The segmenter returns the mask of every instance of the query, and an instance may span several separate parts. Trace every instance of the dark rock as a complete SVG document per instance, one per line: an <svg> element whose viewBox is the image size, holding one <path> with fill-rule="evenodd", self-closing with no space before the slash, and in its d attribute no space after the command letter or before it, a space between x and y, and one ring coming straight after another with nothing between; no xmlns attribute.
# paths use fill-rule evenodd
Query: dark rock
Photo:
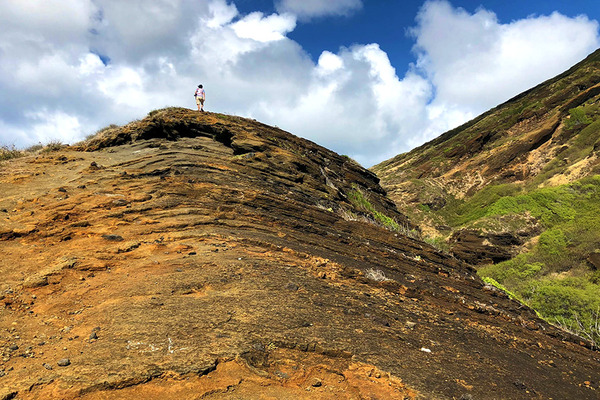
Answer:
<svg viewBox="0 0 600 400"><path fill-rule="evenodd" d="M124 240L122 236L114 234L105 234L107 235L102 235L102 238L109 241L122 241Z"/></svg>
<svg viewBox="0 0 600 400"><path fill-rule="evenodd" d="M512 233L485 233L475 230L465 229L456 232L450 237L451 251L456 257L474 265L478 265L496 263L510 259L513 255L513 248L523 243L519 236Z"/></svg>
<svg viewBox="0 0 600 400"><path fill-rule="evenodd" d="M69 366L71 363L69 359L67 358L62 358L64 359L60 359L57 363L57 365L62 367Z"/></svg>
<svg viewBox="0 0 600 400"><path fill-rule="evenodd" d="M0 389L0 400L11 400L15 398L18 394L18 392L7 389Z"/></svg>
<svg viewBox="0 0 600 400"><path fill-rule="evenodd" d="M598 253L594 252L589 255L587 259L588 263L589 263L593 270L600 270L600 253Z"/></svg>
<svg viewBox="0 0 600 400"><path fill-rule="evenodd" d="M14 351L18 350L19 348L19 346L15 344L11 344L9 347L9 350Z"/></svg>
<svg viewBox="0 0 600 400"><path fill-rule="evenodd" d="M56 186L51 186L38 202L24 202L26 209L18 218L21 224L40 226L40 234L24 245L1 239L3 257L1 291L10 285L18 289L11 308L23 337L38 335L49 343L43 349L45 358L9 358L16 371L2 380L2 388L14 383L26 395L43 361L81 354L71 367L58 367L57 383L41 382L34 395L50 399L58 384L65 381L73 395L130 387L143 391L168 380L184 389L188 384L170 379L171 373L211 375L208 380L230 384L221 371L247 371L235 377L279 393L279 398L292 398L274 371L286 373L295 378L307 377L302 388L322 392L311 385L317 373L330 396L349 394L337 383L336 374L370 398L403 399L388 376L401 377L407 388L416 388L423 398L458 398L467 391L462 382L473 386L468 392L477 398L489 398L491 386L497 398L516 398L513 382L526 376L542 398L593 398L594 392L578 385L598 371L593 352L575 343L563 332L542 321L529 309L483 290L481 281L465 264L415 239L364 221L347 220L337 211L344 207L356 215L361 210L341 196L359 188L376 211L403 223L402 216L380 194L375 177L366 174L356 165L316 145L272 128L232 117L204 116L186 110L162 113L167 119L139 122L120 133L130 135L112 152L77 153L79 168L67 171L55 166L42 166L55 177L72 173L72 182L90 182L90 198L74 196L60 208L71 213L71 222L88 217L95 229L80 233L62 219L45 224L56 211L46 211L55 200ZM35 309L39 317L29 319L20 309L33 291L21 290L21 281L34 270L32 262L52 261L62 254L77 254L79 265L52 273L52 290L39 289ZM133 209L115 211L102 193L151 193L154 199ZM244 161L226 143L240 142L232 136L262 140L265 150ZM144 251L120 254L129 244L102 242L101 234L118 231L131 241L144 243ZM170 138L168 153L149 149L143 138L169 135L174 124L183 139ZM378 282L361 279L367 268L388 270L394 281ZM75 340L76 334L101 324L100 341ZM474 300L502 310L502 315L473 311ZM29 188L26 182L17 188L5 183L3 190L41 193L44 188ZM548 359L549 348L554 359L570 361L549 369L539 362ZM94 172L84 169L92 159L112 167ZM299 163L306 176L302 185L294 183ZM217 143L211 138L222 130L217 124L226 125L231 136L221 135ZM525 324L532 319L543 329L531 333ZM169 173L164 183L151 173L158 170ZM78 280L85 271L96 271L95 279ZM126 177L119 175L118 164L132 169ZM71 242L57 242L57 235L72 234ZM200 142L203 151L191 152L187 145ZM72 333L55 331L65 324L73 325ZM170 174L168 167L187 171L180 176ZM201 257L187 258L186 253L196 248ZM366 395L374 386L390 390ZM418 323L418 329L406 329L406 321ZM225 394L227 387L216 384L213 389ZM180 398L199 397L197 393L185 392ZM326 272L326 280L316 277L319 271ZM351 370L357 361L367 365ZM332 192L327 180L341 192Z"/></svg>
<svg viewBox="0 0 600 400"><path fill-rule="evenodd" d="M90 334L89 339L92 340L97 340L98 338L98 336L96 332L94 331Z"/></svg>
<svg viewBox="0 0 600 400"><path fill-rule="evenodd" d="M45 363L44 362L43 367L48 370L52 370L53 369L52 365L48 364L49 363Z"/></svg>
<svg viewBox="0 0 600 400"><path fill-rule="evenodd" d="M527 390L527 386L522 381L518 380L513 382L514 386L518 388L520 390Z"/></svg>

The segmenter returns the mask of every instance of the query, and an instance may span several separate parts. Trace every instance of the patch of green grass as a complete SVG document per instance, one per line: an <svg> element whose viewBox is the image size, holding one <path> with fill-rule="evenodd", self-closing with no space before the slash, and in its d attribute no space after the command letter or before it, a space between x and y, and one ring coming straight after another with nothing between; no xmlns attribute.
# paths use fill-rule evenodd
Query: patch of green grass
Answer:
<svg viewBox="0 0 600 400"><path fill-rule="evenodd" d="M503 285L498 282L494 279L490 277L483 277L482 280L486 283L499 289L506 293L511 299L514 299L519 301L522 303L524 303L520 298L519 296L512 292Z"/></svg>
<svg viewBox="0 0 600 400"><path fill-rule="evenodd" d="M565 126L568 130L578 126L583 125L588 125L593 122L591 118L587 115L585 109L582 107L577 107L569 110L569 119L566 120Z"/></svg>
<svg viewBox="0 0 600 400"><path fill-rule="evenodd" d="M532 257L525 252L510 260L500 263L481 267L478 271L479 274L484 277L493 279L498 282L505 284L510 287L516 287L525 280L536 277L541 273L544 268L544 264L539 262L531 261Z"/></svg>
<svg viewBox="0 0 600 400"><path fill-rule="evenodd" d="M489 186L479 191L472 197L466 201L459 200L449 201L447 206L440 212L451 226L461 226L471 222L493 214L488 211L490 207L500 200L509 197L513 196L521 190L520 186L513 184L502 184Z"/></svg>
<svg viewBox="0 0 600 400"><path fill-rule="evenodd" d="M439 251L447 253L450 249L449 245L443 236L436 236L434 237L425 237L423 240Z"/></svg>
<svg viewBox="0 0 600 400"><path fill-rule="evenodd" d="M362 191L358 187L354 186L352 190L347 194L350 202L357 210L367 212L372 217L374 221L386 228L393 231L399 232L405 235L413 237L418 236L418 233L400 225L392 218L377 210Z"/></svg>
<svg viewBox="0 0 600 400"><path fill-rule="evenodd" d="M233 120L233 117L230 115L219 113L215 113L216 116L222 119L227 120Z"/></svg>

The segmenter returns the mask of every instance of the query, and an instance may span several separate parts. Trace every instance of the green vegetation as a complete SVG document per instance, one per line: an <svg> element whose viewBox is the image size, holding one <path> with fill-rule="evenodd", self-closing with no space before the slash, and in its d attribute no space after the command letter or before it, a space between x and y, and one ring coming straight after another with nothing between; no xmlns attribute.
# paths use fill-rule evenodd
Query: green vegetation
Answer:
<svg viewBox="0 0 600 400"><path fill-rule="evenodd" d="M510 298L520 300L516 295L509 290L503 285L499 283L494 279L490 277L483 277L482 280L486 283L499 289L506 293Z"/></svg>
<svg viewBox="0 0 600 400"><path fill-rule="evenodd" d="M594 328L599 320L600 300L600 271L592 271L587 261L589 254L599 251L600 220L600 175L593 175L570 184L552 187L538 188L531 185L506 184L490 185L477 192L470 198L459 200L451 196L446 196L446 205L437 211L422 203L412 210L411 218L417 215L420 220L427 218L438 224L446 224L455 230L466 227L500 232L505 231L515 232L525 228L530 224L538 224L542 230L541 234L528 244L524 252L512 259L501 263L479 267L478 272L485 282L499 288L512 297L531 307L550 323L557 324L595 343L600 343L600 330ZM440 194L416 181L412 183L423 189L418 200L424 201ZM425 239L425 241L442 250L447 246L442 235Z"/></svg>
<svg viewBox="0 0 600 400"><path fill-rule="evenodd" d="M439 251L447 253L450 249L448 244L443 236L437 236L433 237L425 237L423 240Z"/></svg>
<svg viewBox="0 0 600 400"><path fill-rule="evenodd" d="M557 323L595 342L600 341L600 332L582 328L593 327L597 316L594 312L600 308L600 274L589 269L586 260L589 254L597 250L600 227L600 176L596 175L568 185L534 190L528 193L510 190L505 187L489 187L455 209L460 212L455 220L464 223L487 216L529 213L540 221L545 229L527 251L508 261L482 267L478 271L481 276L499 284L514 297L535 309L544 318L552 323ZM514 193L503 197L497 198L498 193Z"/></svg>
<svg viewBox="0 0 600 400"><path fill-rule="evenodd" d="M600 204L600 175L595 175L571 184L554 187L536 189L528 191L524 188L515 184L505 184L489 186L481 190L467 200L459 201L453 200L439 213L444 216L447 223L454 227L461 227L488 217L511 215L517 215L527 213L539 220L546 229L563 224L569 224L584 217L589 220L596 220L595 212Z"/></svg>
<svg viewBox="0 0 600 400"><path fill-rule="evenodd" d="M592 121L591 118L587 116L585 109L581 107L577 107L569 110L570 117L565 124L566 128L569 129L582 125L587 125L593 122Z"/></svg>
<svg viewBox="0 0 600 400"><path fill-rule="evenodd" d="M348 193L348 197L351 203L359 210L368 212L374 219L376 221L385 227L391 230L396 231L400 231L400 225L396 221L382 213L376 210L375 208L369 201L361 190L356 187Z"/></svg>
<svg viewBox="0 0 600 400"><path fill-rule="evenodd" d="M377 210L367 198L361 189L353 185L353 189L348 193L348 197L352 205L359 211L367 213L372 219L376 223L392 231L398 232L411 237L418 237L418 232L401 225L392 218Z"/></svg>

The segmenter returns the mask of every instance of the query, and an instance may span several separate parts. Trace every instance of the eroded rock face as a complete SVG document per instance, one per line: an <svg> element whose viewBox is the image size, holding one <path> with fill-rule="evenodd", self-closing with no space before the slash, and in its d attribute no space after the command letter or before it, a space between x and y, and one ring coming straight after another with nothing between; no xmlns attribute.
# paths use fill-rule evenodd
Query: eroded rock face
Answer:
<svg viewBox="0 0 600 400"><path fill-rule="evenodd" d="M450 239L450 251L457 257L473 265L482 265L496 263L511 259L515 254L517 248L523 244L523 238L511 232L495 233L489 233L471 229L464 229L454 233Z"/></svg>
<svg viewBox="0 0 600 400"><path fill-rule="evenodd" d="M348 216L363 212L348 200L351 191L360 188L376 210L406 226L411 226L384 195L375 176L349 160L275 128L239 118L176 109L155 112L145 120L109 130L85 146L10 161L0 171L0 248L3 254L0 272L0 398L39 399L173 399L190 398L367 399L540 398L597 398L599 357L576 339L538 319L533 312L478 279L470 267L420 241L366 222L349 221Z"/></svg>

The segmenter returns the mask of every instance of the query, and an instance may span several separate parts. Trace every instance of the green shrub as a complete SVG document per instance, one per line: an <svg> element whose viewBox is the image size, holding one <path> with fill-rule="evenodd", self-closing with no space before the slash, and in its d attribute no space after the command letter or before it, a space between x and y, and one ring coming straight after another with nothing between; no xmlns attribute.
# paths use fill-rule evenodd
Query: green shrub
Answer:
<svg viewBox="0 0 600 400"><path fill-rule="evenodd" d="M598 294L600 291L600 286L591 282L583 277L570 277L562 279L551 279L547 278L536 282L530 282L523 291L524 295L528 300L529 305L538 310L546 319L555 319L558 317L568 319L572 319L574 314L581 316L589 315L591 311L600 308L600 298Z"/></svg>
<svg viewBox="0 0 600 400"><path fill-rule="evenodd" d="M497 281L510 287L516 287L520 284L529 279L537 276L544 271L544 264L533 260L531 254L523 253L512 259L496 264L483 267L479 270L479 274L485 277L489 277Z"/></svg>
<svg viewBox="0 0 600 400"><path fill-rule="evenodd" d="M40 143L38 143L38 144L27 147L24 151L27 153L34 153L40 151L44 148L44 145Z"/></svg>
<svg viewBox="0 0 600 400"><path fill-rule="evenodd" d="M561 229L552 229L545 231L540 235L538 244L539 248L538 250L546 255L553 256L558 256L566 251L567 244L567 239L564 233Z"/></svg>
<svg viewBox="0 0 600 400"><path fill-rule="evenodd" d="M577 107L569 110L570 118L566 121L565 126L569 129L579 126L583 125L587 125L593 122L586 114L585 110L581 107Z"/></svg>

